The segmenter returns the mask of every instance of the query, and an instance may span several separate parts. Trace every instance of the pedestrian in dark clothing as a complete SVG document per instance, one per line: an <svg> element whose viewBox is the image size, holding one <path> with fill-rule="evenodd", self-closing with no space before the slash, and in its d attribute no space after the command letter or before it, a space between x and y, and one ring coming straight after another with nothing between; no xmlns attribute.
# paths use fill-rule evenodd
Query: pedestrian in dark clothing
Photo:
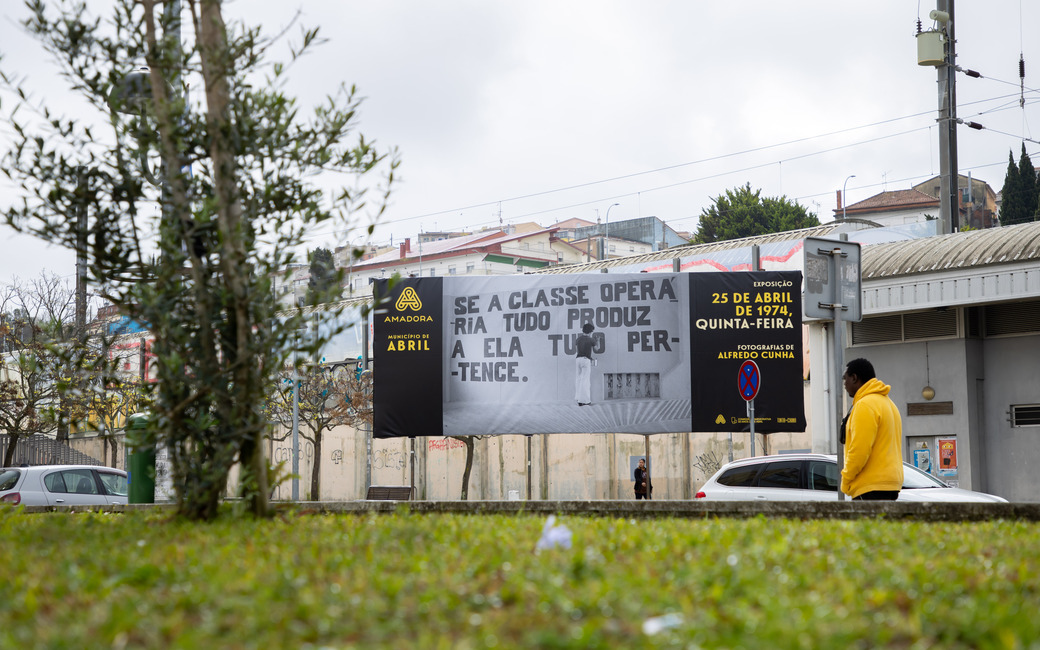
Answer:
<svg viewBox="0 0 1040 650"><path fill-rule="evenodd" d="M652 499L652 484L649 472L646 466L644 459L640 459L634 473L635 484L634 489L636 499Z"/></svg>

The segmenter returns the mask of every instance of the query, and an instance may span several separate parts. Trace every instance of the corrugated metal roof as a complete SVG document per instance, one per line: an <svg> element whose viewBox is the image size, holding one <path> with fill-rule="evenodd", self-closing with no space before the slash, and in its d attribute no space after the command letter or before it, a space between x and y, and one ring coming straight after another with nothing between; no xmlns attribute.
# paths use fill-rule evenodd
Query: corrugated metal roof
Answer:
<svg viewBox="0 0 1040 650"><path fill-rule="evenodd" d="M1040 260L1040 221L1024 224L956 233L906 241L877 244L864 247L862 251L862 279L867 280L982 266Z"/></svg>
<svg viewBox="0 0 1040 650"><path fill-rule="evenodd" d="M761 246L777 242L800 240L809 237L824 237L838 230L848 230L848 225L829 223L824 225L803 229L704 244L693 244L682 246L676 246L660 251L639 255L627 256L581 264L551 267L534 272L542 274L567 274L599 271L605 268L624 267L638 264L670 261L676 258L707 254L757 245Z"/></svg>

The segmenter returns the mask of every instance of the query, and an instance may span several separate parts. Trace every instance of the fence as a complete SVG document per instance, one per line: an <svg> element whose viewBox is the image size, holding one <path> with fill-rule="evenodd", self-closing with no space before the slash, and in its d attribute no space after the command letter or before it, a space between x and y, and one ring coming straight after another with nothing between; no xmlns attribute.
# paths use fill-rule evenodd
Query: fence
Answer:
<svg viewBox="0 0 1040 650"><path fill-rule="evenodd" d="M63 443L58 443L53 439L43 435L36 434L17 440L12 466L26 466L63 464L102 465L103 463L97 459L74 449ZM0 461L5 457L10 443L10 436L6 434L0 434Z"/></svg>

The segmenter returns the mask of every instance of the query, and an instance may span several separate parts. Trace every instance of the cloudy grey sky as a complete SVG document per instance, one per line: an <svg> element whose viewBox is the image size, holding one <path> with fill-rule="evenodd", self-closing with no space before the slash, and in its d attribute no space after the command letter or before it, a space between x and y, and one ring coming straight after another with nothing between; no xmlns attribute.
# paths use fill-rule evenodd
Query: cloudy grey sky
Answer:
<svg viewBox="0 0 1040 650"><path fill-rule="evenodd" d="M875 2L742 0L735 2L575 0L392 0L377 2L350 0L236 0L226 11L277 32L299 12L302 25L320 26L328 42L294 68L292 88L308 106L343 83L356 84L365 97L360 124L366 137L401 150L401 179L375 240L395 243L422 230L470 229L532 220L547 226L573 216L595 221L615 202L610 221L656 215L678 230L696 230L698 214L727 189L748 183L768 196L786 195L828 221L845 178L850 203L886 190L907 188L938 173L936 69L917 65L916 20L928 30L935 0L879 0ZM958 1L956 7L958 64L982 73L982 80L958 75L958 116L986 125L987 131L959 128L959 170L1001 188L1010 150L1017 160L1023 138L1040 141L1040 3L1030 0ZM0 43L4 69L28 76L42 98L59 104L66 96L40 48L21 32L22 2L0 2ZM73 277L73 256L13 235L4 227L0 281L34 276L44 269ZM343 233L314 232L313 246L341 245ZM1025 109L1019 108L1019 53L1026 57ZM1040 145L1026 140L1027 151L1040 164ZM93 0L87 4L103 10L106 0ZM6 150L6 133L0 124L0 141ZM5 204L13 197L0 187Z"/></svg>

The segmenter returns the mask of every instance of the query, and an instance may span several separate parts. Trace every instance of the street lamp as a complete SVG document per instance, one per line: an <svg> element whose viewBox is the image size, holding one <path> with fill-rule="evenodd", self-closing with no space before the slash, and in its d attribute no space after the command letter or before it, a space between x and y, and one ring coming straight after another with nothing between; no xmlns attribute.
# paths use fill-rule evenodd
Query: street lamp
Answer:
<svg viewBox="0 0 1040 650"><path fill-rule="evenodd" d="M842 197L842 221L844 221L846 217L846 207L847 203L846 188L848 180L857 176L853 174L853 175L848 176L843 184Z"/></svg>
<svg viewBox="0 0 1040 650"><path fill-rule="evenodd" d="M603 259L609 259L609 216L610 210L614 207L619 206L619 203L614 203L607 208L606 212L605 223L604 236Z"/></svg>

